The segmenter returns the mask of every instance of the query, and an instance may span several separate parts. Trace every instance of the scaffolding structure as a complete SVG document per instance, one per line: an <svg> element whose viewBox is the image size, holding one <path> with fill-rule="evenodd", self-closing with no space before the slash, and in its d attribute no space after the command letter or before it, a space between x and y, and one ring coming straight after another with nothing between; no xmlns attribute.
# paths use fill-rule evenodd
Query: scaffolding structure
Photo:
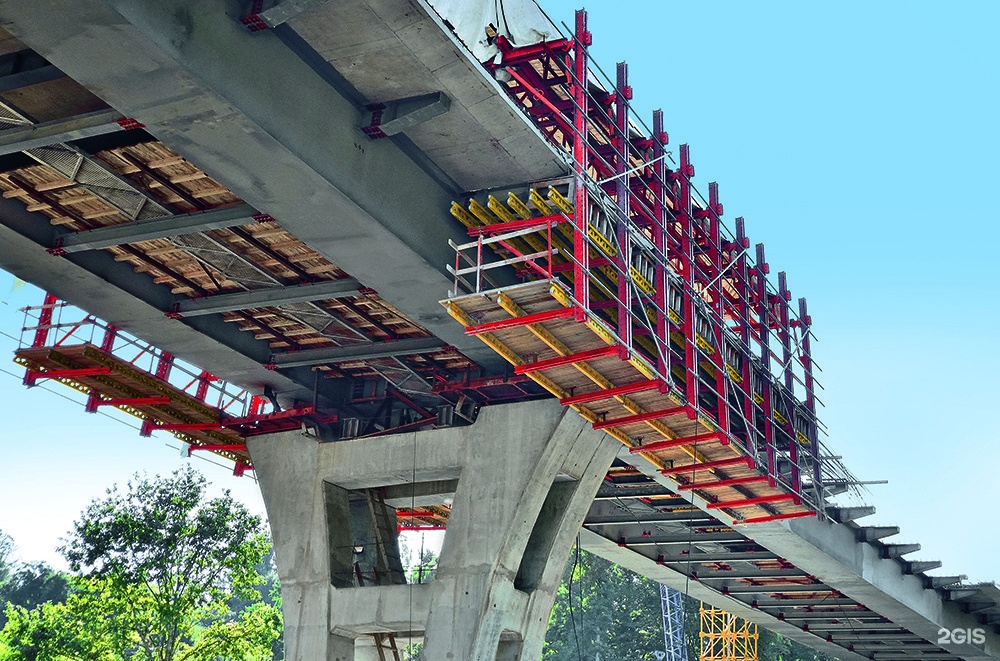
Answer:
<svg viewBox="0 0 1000 661"><path fill-rule="evenodd" d="M686 648L684 638L682 593L660 583L661 610L662 612L666 661L687 661Z"/></svg>
<svg viewBox="0 0 1000 661"><path fill-rule="evenodd" d="M653 113L651 132L636 124L631 114L627 64L618 64L616 82L605 88L592 74L587 49L591 42L585 11L578 11L573 36L517 48L497 36L501 54L489 67L536 127L572 162L573 176L563 180L536 183L514 190L482 192L450 208L473 240L453 244L455 289L443 304L453 317L514 365L515 374L527 376L654 465L686 491L694 491L739 524L824 515L824 482L851 482L847 470L821 448L812 325L804 297L794 307L784 272L772 284L762 243L751 247L741 217L732 232L723 224L717 184L709 184L707 200L693 186L694 169L687 144L678 147L679 162L672 163L661 110Z"/></svg>
<svg viewBox="0 0 1000 661"><path fill-rule="evenodd" d="M44 380L56 381L86 396L85 411L93 413L104 407L114 408L142 420L140 435L149 437L154 430L166 431L188 445L188 454L196 450L211 452L235 462L234 472L239 475L253 467L244 441L247 436L298 428L302 418L313 413L312 407L304 406L279 411L268 398L256 395L192 366L157 348L58 299L47 293L43 305L26 307L21 342L14 361L25 368L24 385L31 387Z"/></svg>
<svg viewBox="0 0 1000 661"><path fill-rule="evenodd" d="M701 648L698 661L758 661L758 628L756 624L741 619L732 614L718 608L701 606L700 610L700 636Z"/></svg>

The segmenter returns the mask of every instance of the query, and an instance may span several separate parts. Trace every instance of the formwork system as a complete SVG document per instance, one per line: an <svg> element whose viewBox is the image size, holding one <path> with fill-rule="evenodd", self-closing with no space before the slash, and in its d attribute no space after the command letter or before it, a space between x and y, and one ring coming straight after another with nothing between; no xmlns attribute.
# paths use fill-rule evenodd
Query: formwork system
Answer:
<svg viewBox="0 0 1000 661"><path fill-rule="evenodd" d="M636 124L631 114L627 64L618 64L616 82L607 88L594 78L587 52L591 39L584 10L576 13L575 35L519 48L497 36L501 54L489 67L537 128L572 161L573 177L500 193L485 191L451 207L451 214L467 227L471 242L455 245L455 290L443 304L456 320L513 364L515 373L529 377L675 481L680 490L695 492L738 522L749 523L822 515L826 480L844 481L846 469L823 456L819 435L812 325L804 298L793 305L784 272L771 283L762 243L752 247L739 217L733 233L723 224L717 184L709 184L707 200L697 194L689 148L681 144L674 164L660 110L653 114L651 132Z"/></svg>

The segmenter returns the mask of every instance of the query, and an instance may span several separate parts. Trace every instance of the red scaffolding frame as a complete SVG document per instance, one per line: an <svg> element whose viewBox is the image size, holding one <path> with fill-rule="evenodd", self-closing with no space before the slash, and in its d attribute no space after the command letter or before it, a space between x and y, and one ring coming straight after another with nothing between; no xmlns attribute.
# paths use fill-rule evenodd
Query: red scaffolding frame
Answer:
<svg viewBox="0 0 1000 661"><path fill-rule="evenodd" d="M140 435L148 436L155 430L167 431L188 445L188 454L196 450L211 452L235 462L234 472L239 475L253 468L246 446L245 437L297 428L315 413L312 406L300 406L278 411L267 398L253 394L205 371L178 360L171 354L141 341L111 324L106 323L47 293L41 306L26 308L21 345L16 352L15 362L26 368L24 384L31 387L43 380L55 380L85 395L85 411L93 413L104 407L112 407L142 420ZM22 340L30 336L30 344Z"/></svg>
<svg viewBox="0 0 1000 661"><path fill-rule="evenodd" d="M678 148L678 162L672 162L661 110L653 113L651 132L637 125L631 115L627 65L618 64L615 83L602 86L591 72L586 11L577 11L574 36L518 48L499 36L500 59L488 65L516 102L550 142L573 159L573 174L565 180L508 192L504 203L495 196L452 205L451 211L476 240L456 245L455 292L445 304L452 316L515 365L515 373L528 376L659 467L686 489L694 490L738 521L769 521L823 514L825 476L846 473L839 465L829 472L820 451L816 367L811 354L812 329L804 298L794 310L784 272L772 285L762 243L751 249L742 218L736 218L734 234L724 224L717 184L710 183L706 200L693 185L694 168L687 144ZM509 268L514 268L523 284L497 287Z"/></svg>

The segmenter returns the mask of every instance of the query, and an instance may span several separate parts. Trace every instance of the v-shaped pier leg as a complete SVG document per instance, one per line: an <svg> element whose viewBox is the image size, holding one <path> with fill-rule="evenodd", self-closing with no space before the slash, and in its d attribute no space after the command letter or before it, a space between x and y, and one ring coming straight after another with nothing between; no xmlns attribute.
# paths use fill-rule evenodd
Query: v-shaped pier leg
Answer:
<svg viewBox="0 0 1000 661"><path fill-rule="evenodd" d="M351 639L370 640L371 633L394 633L404 645L406 635L423 636L425 658L485 661L540 658L547 623L565 563L587 510L620 445L572 412L550 401L485 408L473 426L322 444L294 432L251 438L249 446L270 518L284 599L286 658L292 660L362 661L363 642L352 652ZM436 491L453 504L434 582L422 585L351 586L344 573L345 557L359 540L357 516L352 522L344 496L376 488L397 497L409 490L424 501Z"/></svg>

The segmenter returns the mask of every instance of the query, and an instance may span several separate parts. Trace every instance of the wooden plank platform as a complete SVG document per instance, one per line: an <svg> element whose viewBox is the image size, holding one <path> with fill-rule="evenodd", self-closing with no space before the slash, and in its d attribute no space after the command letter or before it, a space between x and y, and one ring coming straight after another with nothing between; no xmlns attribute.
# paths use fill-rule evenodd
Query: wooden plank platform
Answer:
<svg viewBox="0 0 1000 661"><path fill-rule="evenodd" d="M556 280L542 280L475 294L463 295L441 301L448 313L522 372L560 399L569 399L569 407L631 449L636 460L645 459L679 485L695 484L695 492L741 522L767 517L808 515L811 511L779 483L773 486L766 480L739 479L761 477L766 470L737 442L727 436L709 419L699 414L687 404L681 391L665 383L648 362L633 353L604 352L604 348L618 346L619 342L603 323L591 315L585 323L557 312L575 306L567 289ZM658 380L659 388L645 388L632 393L599 395L600 391L651 381ZM519 316L545 320L537 323L517 322ZM573 402L574 396L587 394L584 402Z"/></svg>
<svg viewBox="0 0 1000 661"><path fill-rule="evenodd" d="M198 424L222 422L227 416L224 412L199 400L168 383L92 345L82 344L73 346L22 348L16 352L15 362L44 376L45 372L105 368L108 373L76 376L67 376L53 379L86 395L96 391L103 399L166 397L170 403L118 405L114 407L143 420L150 420L157 424ZM221 427L217 429L170 431L178 439L195 447L212 446L243 446L242 449L220 449L212 452L240 464L251 465L250 458L245 448L245 439L235 430Z"/></svg>

